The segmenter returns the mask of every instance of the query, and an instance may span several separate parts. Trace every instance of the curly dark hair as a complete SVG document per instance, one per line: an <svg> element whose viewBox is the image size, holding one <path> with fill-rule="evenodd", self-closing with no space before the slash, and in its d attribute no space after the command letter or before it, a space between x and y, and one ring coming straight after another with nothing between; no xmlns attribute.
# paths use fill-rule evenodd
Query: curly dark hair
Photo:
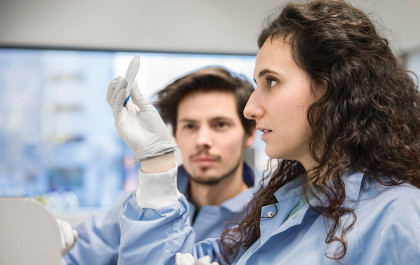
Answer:
<svg viewBox="0 0 420 265"><path fill-rule="evenodd" d="M243 75L235 73L221 66L211 66L199 69L177 79L168 85L157 93L158 99L157 106L164 121L172 125L173 134L176 134L178 106L180 101L189 94L196 91L217 91L230 92L235 96L237 108L237 112L241 120L241 123L246 133L251 135L255 129L255 121L246 119L243 115L243 111L248 100L254 89L252 83Z"/></svg>
<svg viewBox="0 0 420 265"><path fill-rule="evenodd" d="M353 227L357 217L353 209L342 206L346 195L342 174L351 169L363 171L383 185L398 185L407 181L420 189L420 97L417 83L410 74L392 52L386 39L378 34L373 23L365 13L344 1L334 0L323 0L304 3L291 3L285 6L281 13L261 32L258 41L259 49L266 42L281 38L291 46L293 59L309 75L313 87L320 85L326 89L325 94L308 108L307 117L312 133L310 141L310 152L317 164L315 168L307 170L297 161L283 160L263 178L267 183L254 195L254 199L247 205L245 217L238 225L223 233L220 246L225 260L229 262L237 256L240 248L251 246L260 236L261 207L278 202L273 195L278 189L303 174L302 194L312 193L316 198L326 197L328 201L324 208L311 206L307 196L303 196L311 209L322 215L326 223L332 223L328 228L326 243L339 242L342 247L335 254L326 256L338 261L345 256L347 248L345 237L347 231ZM340 230L340 217L346 214L352 216L352 222ZM384 179L378 176L382 173L388 177ZM310 191L314 188L318 190L316 194ZM342 231L340 235L336 235L337 231Z"/></svg>

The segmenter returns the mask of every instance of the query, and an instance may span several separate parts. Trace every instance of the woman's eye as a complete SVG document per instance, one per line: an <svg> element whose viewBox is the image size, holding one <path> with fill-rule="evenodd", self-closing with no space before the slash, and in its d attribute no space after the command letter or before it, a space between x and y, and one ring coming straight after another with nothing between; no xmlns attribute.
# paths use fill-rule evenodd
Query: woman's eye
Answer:
<svg viewBox="0 0 420 265"><path fill-rule="evenodd" d="M267 81L268 85L270 88L274 86L278 83L278 81L274 79L268 78Z"/></svg>

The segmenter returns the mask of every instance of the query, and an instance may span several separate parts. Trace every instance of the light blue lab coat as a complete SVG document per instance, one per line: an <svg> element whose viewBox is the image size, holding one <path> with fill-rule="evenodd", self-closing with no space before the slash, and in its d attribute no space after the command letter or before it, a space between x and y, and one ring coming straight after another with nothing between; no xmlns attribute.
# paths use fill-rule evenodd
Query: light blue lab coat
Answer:
<svg viewBox="0 0 420 265"><path fill-rule="evenodd" d="M121 234L120 219L127 210L126 201L132 199L135 193L132 193L107 211L90 216L83 222L74 228L79 232L79 238L75 245L67 255L63 257L62 264L79 264L100 265L117 264L119 254L120 240ZM246 191L233 198L226 201L220 206L205 206L201 208L193 222L192 223L193 214L189 215L188 221L191 223L196 235L195 239L197 242L210 238L218 238L225 229L225 220L234 216L239 213L241 208L252 199L252 188ZM178 169L177 184L178 190L184 194L189 199L188 188L189 177L182 165ZM254 175L252 169L244 162L243 176L245 183L249 186L254 186ZM187 200L186 201L190 208L190 213L195 213L195 206L191 201ZM148 241L143 238L140 240Z"/></svg>
<svg viewBox="0 0 420 265"><path fill-rule="evenodd" d="M348 172L342 176L346 191L346 199L344 206L354 209L357 217L353 228L346 233L347 253L342 260L342 264L367 265L420 265L420 189L408 184L396 186L383 186L361 172ZM288 219L289 214L302 198L300 185L302 180L298 178L279 189L275 194L278 202L262 208L260 230L262 235L249 249L242 249L234 264L238 265L307 264L340 264L325 256L334 254L341 245L335 243L329 244L325 243L327 231L325 226L331 223L305 205ZM208 254L215 261L225 264L220 258L219 239L210 239L195 244L195 234L188 221L188 202L182 195L177 202L159 209L141 208L136 202L135 193L126 201L120 224L122 233L119 261L120 265L159 264L175 264L175 252L191 253L197 258ZM352 221L347 213L341 219L342 223ZM311 201L315 205L320 205L320 202ZM276 212L275 216L270 218Z"/></svg>

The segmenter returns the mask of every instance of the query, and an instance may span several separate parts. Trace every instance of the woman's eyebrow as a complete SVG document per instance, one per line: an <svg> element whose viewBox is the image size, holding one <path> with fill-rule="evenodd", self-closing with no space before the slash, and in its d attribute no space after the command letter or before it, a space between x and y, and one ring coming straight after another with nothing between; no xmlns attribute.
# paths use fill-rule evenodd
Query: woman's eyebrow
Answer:
<svg viewBox="0 0 420 265"><path fill-rule="evenodd" d="M261 70L258 74L258 77L261 78L266 75L271 74L276 75L280 75L280 73L267 69L265 69ZM256 80L254 79L253 80L256 84Z"/></svg>

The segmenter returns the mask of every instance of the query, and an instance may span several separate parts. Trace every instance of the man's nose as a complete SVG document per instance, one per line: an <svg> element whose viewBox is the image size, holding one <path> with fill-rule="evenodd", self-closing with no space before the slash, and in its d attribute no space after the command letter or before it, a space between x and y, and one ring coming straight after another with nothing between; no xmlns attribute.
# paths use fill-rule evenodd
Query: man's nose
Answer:
<svg viewBox="0 0 420 265"><path fill-rule="evenodd" d="M206 126L201 126L198 131L197 134L196 142L197 146L199 146L203 147L203 146L207 147L211 147L212 145L212 136L210 128L209 128Z"/></svg>

